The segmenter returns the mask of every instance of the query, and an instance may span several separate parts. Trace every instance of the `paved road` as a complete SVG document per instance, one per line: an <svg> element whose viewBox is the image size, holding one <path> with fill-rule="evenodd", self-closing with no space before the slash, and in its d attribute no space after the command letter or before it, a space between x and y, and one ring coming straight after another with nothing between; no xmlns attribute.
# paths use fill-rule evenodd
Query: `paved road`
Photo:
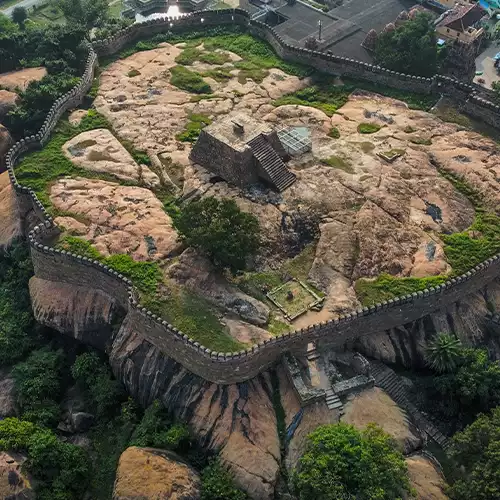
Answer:
<svg viewBox="0 0 500 500"><path fill-rule="evenodd" d="M476 58L476 71L482 71L483 74L474 78L475 83L479 79L485 80L484 86L491 89L491 83L500 79L499 75L494 67L494 57L500 50L500 46L495 41L491 45Z"/></svg>
<svg viewBox="0 0 500 500"><path fill-rule="evenodd" d="M0 9L0 12L5 15L10 17L14 8L20 6L24 7L28 9L39 3L40 3L44 0L21 0L20 2L16 3L16 4L4 9Z"/></svg>

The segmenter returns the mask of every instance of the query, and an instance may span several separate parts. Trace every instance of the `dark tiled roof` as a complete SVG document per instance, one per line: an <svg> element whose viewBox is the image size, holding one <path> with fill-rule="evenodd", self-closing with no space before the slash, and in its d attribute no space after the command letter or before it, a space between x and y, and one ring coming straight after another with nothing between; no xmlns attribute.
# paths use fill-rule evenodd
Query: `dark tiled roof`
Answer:
<svg viewBox="0 0 500 500"><path fill-rule="evenodd" d="M438 26L442 26L451 29L462 32L473 26L486 15L486 12L477 4L469 6L460 6L456 7L438 23Z"/></svg>

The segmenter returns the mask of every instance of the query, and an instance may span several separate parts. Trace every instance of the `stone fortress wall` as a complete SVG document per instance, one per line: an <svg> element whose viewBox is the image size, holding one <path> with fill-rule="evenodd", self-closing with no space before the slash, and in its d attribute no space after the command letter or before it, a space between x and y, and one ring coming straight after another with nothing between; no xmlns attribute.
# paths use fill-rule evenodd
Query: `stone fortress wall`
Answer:
<svg viewBox="0 0 500 500"><path fill-rule="evenodd" d="M467 111L500 128L500 108L486 101L473 86L440 76L430 79L399 74L385 69L333 55L315 52L287 45L271 28L260 22L250 21L248 13L238 9L219 11L206 11L194 13L180 19L155 20L132 26L124 30L111 39L90 48L85 72L79 84L55 102L39 132L16 143L7 154L6 161L9 177L17 196L21 218L33 209L40 222L27 234L36 276L43 279L73 284L97 289L111 296L127 314L128 324L168 356L180 363L190 371L212 382L223 384L237 383L250 379L280 359L284 352L303 353L308 343L313 342L328 346L340 346L361 336L368 335L408 323L449 305L483 287L500 275L500 254L488 259L460 277L454 278L439 286L347 313L335 319L281 335L236 353L215 352L203 346L140 305L130 280L101 263L50 246L49 241L59 230L32 190L22 186L16 180L14 166L24 153L43 147L58 120L64 112L79 105L91 86L97 64L97 55L110 55L134 40L168 30L175 31L235 23L247 26L251 33L270 42L278 53L286 59L305 63L327 72L362 78L396 88L428 93L437 92L467 104Z"/></svg>

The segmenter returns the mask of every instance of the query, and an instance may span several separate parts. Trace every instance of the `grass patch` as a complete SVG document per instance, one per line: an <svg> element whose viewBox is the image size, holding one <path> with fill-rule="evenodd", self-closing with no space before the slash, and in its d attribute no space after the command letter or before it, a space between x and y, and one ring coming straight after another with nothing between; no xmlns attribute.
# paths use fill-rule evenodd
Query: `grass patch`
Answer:
<svg viewBox="0 0 500 500"><path fill-rule="evenodd" d="M373 143L365 141L366 142L363 142L359 143L360 148L363 152L367 154L371 152L375 149L375 145Z"/></svg>
<svg viewBox="0 0 500 500"><path fill-rule="evenodd" d="M55 247L93 260L102 261L104 258L92 244L88 241L84 239L66 234L59 239Z"/></svg>
<svg viewBox="0 0 500 500"><path fill-rule="evenodd" d="M284 309L290 318L294 318L309 308L317 300L311 292L305 288L297 280L291 280L281 285L281 287L270 292L270 297Z"/></svg>
<svg viewBox="0 0 500 500"><path fill-rule="evenodd" d="M267 329L272 335L276 336L281 335L288 332L292 330L292 326L288 323L286 323L274 317L271 317L268 324Z"/></svg>
<svg viewBox="0 0 500 500"><path fill-rule="evenodd" d="M347 160L339 156L333 156L320 160L323 164L336 169L339 169L351 174L354 173L354 169L352 167L351 163Z"/></svg>
<svg viewBox="0 0 500 500"><path fill-rule="evenodd" d="M218 65L223 65L231 60L229 54L222 52L202 52L199 57L199 61L209 64Z"/></svg>
<svg viewBox="0 0 500 500"><path fill-rule="evenodd" d="M205 71L201 73L203 77L209 77L219 82L222 82L230 80L233 76L231 73L232 68L215 68L217 69L212 69Z"/></svg>
<svg viewBox="0 0 500 500"><path fill-rule="evenodd" d="M273 102L273 106L294 105L300 105L313 107L322 111L328 116L331 116L348 101L349 93L344 87L335 85L322 81L317 84L307 88L299 90L281 97Z"/></svg>
<svg viewBox="0 0 500 500"><path fill-rule="evenodd" d="M363 134L372 134L378 132L381 128L381 126L377 124L373 123L360 123L357 128L358 133Z"/></svg>
<svg viewBox="0 0 500 500"><path fill-rule="evenodd" d="M138 76L142 73L136 69L131 69L127 74L127 76L131 78L137 76Z"/></svg>
<svg viewBox="0 0 500 500"><path fill-rule="evenodd" d="M16 175L19 182L23 185L33 189L40 201L49 212L53 214L49 193L50 185L63 176L94 178L126 184L109 174L93 172L76 166L63 154L62 147L69 139L83 132L98 128L110 128L108 121L94 110L90 110L77 127L73 127L66 121L61 121L57 126L50 140L42 150L29 154L16 166Z"/></svg>
<svg viewBox="0 0 500 500"><path fill-rule="evenodd" d="M304 282L306 282L310 270L314 261L316 252L316 243L311 243L304 248L300 253L288 261L283 266L283 270L295 278Z"/></svg>
<svg viewBox="0 0 500 500"><path fill-rule="evenodd" d="M194 47L186 47L175 59L175 63L182 65L191 65L198 60L201 53L201 51Z"/></svg>
<svg viewBox="0 0 500 500"><path fill-rule="evenodd" d="M446 122L453 123L457 124L464 127L468 129L472 129L473 125L469 117L461 113L457 110L451 106L440 106L433 112L437 117Z"/></svg>
<svg viewBox="0 0 500 500"><path fill-rule="evenodd" d="M239 69L238 76L238 82L244 85L247 81L249 79L253 80L256 83L261 83L263 80L269 73L268 69L264 68L260 64L253 61L239 61L234 64L235 68Z"/></svg>
<svg viewBox="0 0 500 500"><path fill-rule="evenodd" d="M361 278L357 280L355 284L355 291L360 302L364 306L368 306L394 298L398 297L439 285L447 281L450 278L446 276L435 276L420 278L399 278L383 273L373 280Z"/></svg>
<svg viewBox="0 0 500 500"><path fill-rule="evenodd" d="M431 145L432 143L431 139L424 138L420 137L415 137L410 139L410 142L417 145Z"/></svg>
<svg viewBox="0 0 500 500"><path fill-rule="evenodd" d="M331 127L331 128L328 134L329 137L336 139L340 138L340 133L337 127Z"/></svg>
<svg viewBox="0 0 500 500"><path fill-rule="evenodd" d="M410 134L408 133L412 133L416 131L416 129L408 125L409 126L405 126L405 128L403 130L404 132Z"/></svg>
<svg viewBox="0 0 500 500"><path fill-rule="evenodd" d="M209 84L204 81L203 78L199 73L189 70L183 66L179 65L170 69L171 74L170 83L182 90L193 93L200 94L209 94L213 92Z"/></svg>
<svg viewBox="0 0 500 500"><path fill-rule="evenodd" d="M258 299L258 300L265 301L267 300L266 293L283 283L280 273L276 271L268 271L266 272L248 272L237 278L237 284L245 293Z"/></svg>
<svg viewBox="0 0 500 500"><path fill-rule="evenodd" d="M203 128L211 123L211 119L207 116L202 114L189 114L189 120L185 126L184 130L180 133L176 135L176 140L185 142L189 142L194 143L198 138L200 133Z"/></svg>

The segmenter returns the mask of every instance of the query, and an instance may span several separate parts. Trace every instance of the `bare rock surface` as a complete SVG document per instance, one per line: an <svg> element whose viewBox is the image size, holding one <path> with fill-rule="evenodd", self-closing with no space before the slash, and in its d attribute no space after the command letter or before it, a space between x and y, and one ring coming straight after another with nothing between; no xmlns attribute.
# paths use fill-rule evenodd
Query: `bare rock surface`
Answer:
<svg viewBox="0 0 500 500"><path fill-rule="evenodd" d="M8 91L9 90L0 89L0 122L10 110L13 109L20 99L18 95L14 92Z"/></svg>
<svg viewBox="0 0 500 500"><path fill-rule="evenodd" d="M351 397L345 406L345 412L341 420L356 427L361 429L370 423L374 423L378 425L396 441L400 450L406 454L410 453L422 445L422 439L415 427L412 425L407 415L384 391L377 387L373 387Z"/></svg>
<svg viewBox="0 0 500 500"><path fill-rule="evenodd" d="M79 178L71 179L67 178L58 180L51 188L51 200L56 208L79 216L79 220L83 220L87 229L84 237L93 244L104 255L127 253L137 260L156 259L165 258L178 250L177 234L172 225L172 221L163 209L163 205L149 189L132 186L123 186L102 180Z"/></svg>
<svg viewBox="0 0 500 500"><path fill-rule="evenodd" d="M69 123L74 126L78 126L83 118L88 115L88 110L84 109L77 109L69 113L68 119Z"/></svg>
<svg viewBox="0 0 500 500"><path fill-rule="evenodd" d="M80 134L66 142L63 146L64 154L76 165L84 169L96 172L109 174L121 180L128 181L137 182L149 187L159 186L160 182L159 178L146 165L138 165L127 151L113 135L108 129L94 129Z"/></svg>
<svg viewBox="0 0 500 500"><path fill-rule="evenodd" d="M13 452L0 452L0 497L4 499L21 500L34 500L36 497L31 476L22 470L24 462L27 460L27 457L19 453Z"/></svg>
<svg viewBox="0 0 500 500"><path fill-rule="evenodd" d="M113 500L156 500L160 499L183 500L195 500L200 498L200 478L196 471L184 462L174 453L164 450L149 448L129 447L120 456L113 493Z"/></svg>
<svg viewBox="0 0 500 500"><path fill-rule="evenodd" d="M420 500L447 500L449 497L444 493L446 485L443 476L430 459L422 455L414 455L406 459L411 485L416 490L416 497Z"/></svg>
<svg viewBox="0 0 500 500"><path fill-rule="evenodd" d="M14 142L8 130L4 126L0 124L0 171L3 171L5 167L5 156L10 148L14 143Z"/></svg>
<svg viewBox="0 0 500 500"><path fill-rule="evenodd" d="M240 320L231 318L226 318L224 321L229 331L229 333L233 338L242 343L251 345L260 343L273 337L271 333L264 329Z"/></svg>
<svg viewBox="0 0 500 500"><path fill-rule="evenodd" d="M168 275L178 283L201 296L220 308L233 313L250 323L261 326L267 323L269 315L269 308L264 304L256 299L245 294L235 287L231 286L215 270L208 260L192 249L188 249L179 257L178 262L172 265L168 270ZM250 339L253 334L249 333Z"/></svg>
<svg viewBox="0 0 500 500"><path fill-rule="evenodd" d="M14 190L11 186L7 171L0 174L0 248L9 247L13 240L22 234L20 219L18 212L17 204Z"/></svg>
<svg viewBox="0 0 500 500"><path fill-rule="evenodd" d="M9 372L5 371L0 371L0 418L4 418L16 416L18 414L16 400L15 380L11 377Z"/></svg>
<svg viewBox="0 0 500 500"><path fill-rule="evenodd" d="M47 75L47 70L43 67L36 67L34 68L27 68L19 70L3 73L0 74L0 87L13 91L14 91L18 88L24 91L30 82L40 80Z"/></svg>

